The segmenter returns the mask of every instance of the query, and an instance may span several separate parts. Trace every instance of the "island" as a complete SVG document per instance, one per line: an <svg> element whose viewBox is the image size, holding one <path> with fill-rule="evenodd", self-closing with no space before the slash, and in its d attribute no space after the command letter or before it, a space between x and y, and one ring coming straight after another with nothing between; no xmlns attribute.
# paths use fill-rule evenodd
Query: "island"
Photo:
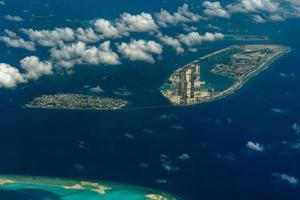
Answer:
<svg viewBox="0 0 300 200"><path fill-rule="evenodd" d="M11 199L21 199L40 200L44 199L75 200L143 200L182 200L182 199L174 195L165 192L152 189L135 186L121 184L117 183L88 180L65 179L61 178L35 177L27 176L8 176L0 175L0 199L6 200Z"/></svg>
<svg viewBox="0 0 300 200"><path fill-rule="evenodd" d="M34 98L33 100L25 105L26 108L34 108L55 109L78 109L101 110L116 110L121 109L127 105L128 101L122 99L105 97L79 94L63 93L58 93L60 94L48 95L43 95L39 97Z"/></svg>
<svg viewBox="0 0 300 200"><path fill-rule="evenodd" d="M285 46L270 44L253 44L251 45L234 45L229 47L212 53L190 63L174 72L163 85L161 88L161 93L174 105L188 105L199 104L223 98L233 93L244 85L247 81L267 68L275 61L284 55L290 52L290 48Z"/></svg>
<svg viewBox="0 0 300 200"><path fill-rule="evenodd" d="M231 34L226 34L224 39L226 40L237 41L246 41L251 42L266 41L270 40L270 38L266 36L262 35L247 35Z"/></svg>

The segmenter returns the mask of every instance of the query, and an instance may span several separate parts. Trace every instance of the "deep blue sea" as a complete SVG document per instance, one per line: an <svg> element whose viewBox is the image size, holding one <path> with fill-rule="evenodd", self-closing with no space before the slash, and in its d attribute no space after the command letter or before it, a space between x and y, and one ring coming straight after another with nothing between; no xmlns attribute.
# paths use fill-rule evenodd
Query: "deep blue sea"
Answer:
<svg viewBox="0 0 300 200"><path fill-rule="evenodd" d="M154 64L124 61L122 65L109 67L101 66L77 66L72 75L56 75L42 78L29 84L21 85L13 90L0 89L0 174L85 178L125 183L163 190L176 194L187 200L277 200L300 199L299 185L291 185L279 180L274 174L281 173L300 178L300 136L292 127L295 123L300 124L300 19L290 19L284 22L255 25L244 17L235 17L230 22L215 18L212 23L224 28L221 32L255 35L266 35L272 39L268 42L290 46L293 51L271 65L269 69L250 80L243 88L227 98L198 106L114 111L83 111L23 109L22 105L38 95L62 92L85 92L84 85L99 85L108 92L124 86L134 93L129 98L132 107L164 105L169 104L159 92L159 88L175 69L199 57L230 45L243 42L225 40L206 44L196 53L187 53L178 57L171 48L165 48L162 58ZM197 7L197 1L169 0L160 1L132 0L121 1L117 0L104 1L100 0L45 0L41 1L33 0L24 1L8 0L6 6L0 7L0 15L11 14L22 16L26 21L19 23L13 23L0 19L0 32L7 28L16 31L20 28L51 29L55 27L77 27L81 25L77 22L67 22L66 19L75 19L81 22L99 17L110 19L116 18L121 12L139 13L143 11L156 12L162 8L173 10L185 2ZM20 59L33 53L24 50L8 48L1 42L0 47L0 61L17 66ZM265 152L254 152L246 149L247 141L255 141L265 146ZM168 164L175 168L169 172L162 167L161 154L167 155ZM43 59L49 58L48 50L42 48L34 54ZM35 18L31 21L33 13L39 15L53 14L55 16ZM183 160L178 157L183 154L188 154L191 159ZM205 26L199 22L199 32L206 32ZM180 32L175 27L170 32ZM24 8L30 12L24 13ZM79 146L83 142L84 148Z"/></svg>

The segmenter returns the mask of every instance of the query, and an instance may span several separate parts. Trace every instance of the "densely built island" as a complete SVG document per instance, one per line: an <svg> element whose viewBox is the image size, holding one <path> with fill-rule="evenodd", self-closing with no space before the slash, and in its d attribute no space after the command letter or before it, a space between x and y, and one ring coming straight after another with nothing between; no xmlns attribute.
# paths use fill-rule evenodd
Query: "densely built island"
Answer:
<svg viewBox="0 0 300 200"><path fill-rule="evenodd" d="M57 109L84 109L105 110L115 110L120 109L124 107L128 104L128 101L120 99L114 98L102 97L86 95L78 94L69 94L65 94L43 95L39 97L37 97L27 104L24 106L27 108L34 108Z"/></svg>
<svg viewBox="0 0 300 200"><path fill-rule="evenodd" d="M161 88L162 94L174 105L187 105L198 104L214 100L225 97L233 93L242 86L251 78L267 68L273 62L290 51L289 47L278 45L234 45L210 54L192 62L174 72Z"/></svg>

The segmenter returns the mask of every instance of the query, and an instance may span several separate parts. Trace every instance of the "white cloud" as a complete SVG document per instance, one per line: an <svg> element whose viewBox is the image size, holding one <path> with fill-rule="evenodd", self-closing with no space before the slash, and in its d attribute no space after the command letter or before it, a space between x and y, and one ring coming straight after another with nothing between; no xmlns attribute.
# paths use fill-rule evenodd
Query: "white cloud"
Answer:
<svg viewBox="0 0 300 200"><path fill-rule="evenodd" d="M83 42L79 42L67 45L65 45L61 47L56 47L51 49L51 57L56 61L58 65L67 69L72 67L77 64L84 64L97 65L101 64L110 65L115 65L120 64L119 58L117 54L110 49L110 41L105 41L99 45L99 47L92 46L88 46L84 43Z"/></svg>
<svg viewBox="0 0 300 200"><path fill-rule="evenodd" d="M17 68L11 66L11 65L3 63L0 63L0 88L14 88L20 83L25 83L26 81L22 75Z"/></svg>
<svg viewBox="0 0 300 200"><path fill-rule="evenodd" d="M151 14L143 12L139 14L135 15L130 14L125 12L120 15L120 17L112 22L108 20L102 18L94 20L93 24L95 28L95 30L101 33L101 37L104 38L119 38L123 36L129 36L130 31L131 32L148 32L153 33L158 31L158 27Z"/></svg>
<svg viewBox="0 0 300 200"><path fill-rule="evenodd" d="M5 19L10 21L19 22L23 21L23 18L19 16L5 15L4 17Z"/></svg>
<svg viewBox="0 0 300 200"><path fill-rule="evenodd" d="M133 61L143 61L151 63L155 62L153 55L153 54L157 54L158 55L162 54L163 48L161 45L154 41L136 40L132 40L128 43L122 42L121 44L117 44L118 50L123 56Z"/></svg>
<svg viewBox="0 0 300 200"><path fill-rule="evenodd" d="M273 108L270 110L274 113L283 114L285 113L285 111L279 108Z"/></svg>
<svg viewBox="0 0 300 200"><path fill-rule="evenodd" d="M174 162L169 158L170 157L164 154L161 154L160 157L160 161L161 165L165 170L169 172L173 172L179 170L179 167L175 166Z"/></svg>
<svg viewBox="0 0 300 200"><path fill-rule="evenodd" d="M204 1L202 5L206 8L204 11L205 14L212 17L219 17L226 18L230 18L230 13L222 7L221 3L218 1L212 2L208 1Z"/></svg>
<svg viewBox="0 0 300 200"><path fill-rule="evenodd" d="M228 7L228 9L232 12L246 12L244 13L253 12L258 12L265 11L263 12L273 13L279 10L280 6L280 4L275 0L239 0L239 2L235 4L230 4Z"/></svg>
<svg viewBox="0 0 300 200"><path fill-rule="evenodd" d="M189 26L185 24L183 24L183 30L187 32L196 31L198 30L198 28L194 26Z"/></svg>
<svg viewBox="0 0 300 200"><path fill-rule="evenodd" d="M296 133L300 133L300 125L298 123L294 123L292 126L292 128L295 132Z"/></svg>
<svg viewBox="0 0 300 200"><path fill-rule="evenodd" d="M75 39L75 35L74 31L70 28L66 27L67 28L56 28L53 30L41 30L25 29L21 29L32 41L36 42L40 45L42 46L51 47L59 45L61 45L65 42L69 42L74 40Z"/></svg>
<svg viewBox="0 0 300 200"><path fill-rule="evenodd" d="M235 4L229 4L226 6L226 10L227 9L229 13L247 13L248 11L241 6L242 5L237 3Z"/></svg>
<svg viewBox="0 0 300 200"><path fill-rule="evenodd" d="M285 0L290 4L291 10L290 15L292 15L292 17L300 17L300 1L298 0Z"/></svg>
<svg viewBox="0 0 300 200"><path fill-rule="evenodd" d="M254 143L256 142L249 141L246 145L247 148L251 150L259 152L263 152L265 148L261 145L258 143Z"/></svg>
<svg viewBox="0 0 300 200"><path fill-rule="evenodd" d="M189 48L188 50L193 53L199 52L198 51L198 49L196 48Z"/></svg>
<svg viewBox="0 0 300 200"><path fill-rule="evenodd" d="M180 41L176 38L175 38L165 35L160 34L157 36L160 41L164 44L172 47L175 49L177 54L185 53L183 52L185 51L182 47Z"/></svg>
<svg viewBox="0 0 300 200"><path fill-rule="evenodd" d="M128 13L122 13L116 24L117 27L119 31L124 32L155 32L158 30L158 26L157 25L152 17L152 15L148 13L142 12L142 13L137 15L133 15Z"/></svg>
<svg viewBox="0 0 300 200"><path fill-rule="evenodd" d="M221 28L217 26L212 24L208 24L208 28L217 30L221 30Z"/></svg>
<svg viewBox="0 0 300 200"><path fill-rule="evenodd" d="M49 75L53 74L52 69L52 65L51 63L46 61L44 62L40 61L38 57L32 56L28 57L26 57L20 61L20 64L21 68L26 72L22 73L18 70L18 69L8 64L4 63L0 63L0 88L15 88L18 84L22 83L26 83L31 79L36 80L42 76L45 75Z"/></svg>
<svg viewBox="0 0 300 200"><path fill-rule="evenodd" d="M162 8L160 12L155 14L156 20L157 18L157 22L160 26L165 27L177 25L181 23L198 22L198 21L203 18L200 15L193 13L189 10L189 6L186 4L185 4L177 9L177 12L172 13L172 14L166 10L163 9Z"/></svg>
<svg viewBox="0 0 300 200"><path fill-rule="evenodd" d="M92 28L82 29L84 28L78 28L75 33L76 37L79 41L87 42L88 43L92 43L100 41L100 36L97 34L95 32Z"/></svg>
<svg viewBox="0 0 300 200"><path fill-rule="evenodd" d="M273 14L269 16L269 20L275 22L285 21L285 16L284 16L280 14Z"/></svg>
<svg viewBox="0 0 300 200"><path fill-rule="evenodd" d="M102 33L102 37L105 38L117 38L121 37L123 33L120 32L110 21L103 19L98 19L96 20L95 20L94 24L96 31Z"/></svg>
<svg viewBox="0 0 300 200"><path fill-rule="evenodd" d="M90 88L90 91L94 93L100 93L104 91L100 86L98 86Z"/></svg>
<svg viewBox="0 0 300 200"><path fill-rule="evenodd" d="M34 56L29 56L31 57L26 57L20 61L20 66L27 72L22 76L27 79L32 79L36 80L40 78L41 76L46 75L51 75L53 74L52 69L52 63L47 61L41 62L38 57Z"/></svg>
<svg viewBox="0 0 300 200"><path fill-rule="evenodd" d="M180 160L185 161L192 159L191 158L189 154L184 154L186 153L182 154L179 156L179 158Z"/></svg>
<svg viewBox="0 0 300 200"><path fill-rule="evenodd" d="M254 18L252 15L253 21L256 23L269 22L274 22L283 21L289 18L296 18L300 17L300 5L299 0L239 0L238 2L233 4L229 4L226 8L227 8L229 12L233 13L237 12L244 13L255 13Z"/></svg>
<svg viewBox="0 0 300 200"><path fill-rule="evenodd" d="M297 185L299 183L298 179L293 176L287 175L288 174L278 173L274 173L273 176L278 177L280 180L285 182L291 185Z"/></svg>
<svg viewBox="0 0 300 200"><path fill-rule="evenodd" d="M5 5L5 1L0 1L0 5Z"/></svg>
<svg viewBox="0 0 300 200"><path fill-rule="evenodd" d="M191 32L187 34L182 34L178 35L178 39L187 46L191 46L200 44L203 42L212 42L218 40L220 40L224 38L224 35L221 33L210 33L208 32L203 35L201 35L197 32Z"/></svg>
<svg viewBox="0 0 300 200"><path fill-rule="evenodd" d="M265 23L268 21L261 16L259 15L254 15L253 14L252 19L254 23L259 23L257 24L261 23Z"/></svg>
<svg viewBox="0 0 300 200"><path fill-rule="evenodd" d="M262 16L258 14L252 16L252 21L255 23L259 23L257 24L261 23L274 22L278 22L285 21L287 17L282 13L273 13L275 14L271 14L268 16Z"/></svg>
<svg viewBox="0 0 300 200"><path fill-rule="evenodd" d="M17 48L22 48L31 51L35 51L35 45L34 43L30 41L26 41L18 36L17 35L15 32L10 31L6 29L5 30L6 36L2 36L0 37L0 41L4 42L7 46Z"/></svg>
<svg viewBox="0 0 300 200"><path fill-rule="evenodd" d="M256 12L262 10L260 11L274 12L278 11L279 7L280 4L277 2L273 0L241 0L241 3L244 8L248 11Z"/></svg>

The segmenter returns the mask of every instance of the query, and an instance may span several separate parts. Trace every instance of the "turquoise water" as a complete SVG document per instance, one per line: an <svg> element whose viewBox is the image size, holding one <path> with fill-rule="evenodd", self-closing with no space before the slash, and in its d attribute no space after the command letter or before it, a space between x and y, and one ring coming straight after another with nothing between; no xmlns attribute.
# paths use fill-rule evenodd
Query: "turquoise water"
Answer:
<svg viewBox="0 0 300 200"><path fill-rule="evenodd" d="M199 63L200 61L200 78L202 82L206 82L200 87L203 89L209 89L214 88L215 91L224 91L235 83L235 80L232 79L221 75L216 74L212 72L211 71L213 67L217 64L223 63L228 61L230 60L230 56L241 51L242 50L236 49L229 49L231 50L227 50L224 52L218 53L216 54L203 59L200 58ZM168 80L162 85L161 89L164 91L164 90L168 91L172 89L171 84Z"/></svg>
<svg viewBox="0 0 300 200"><path fill-rule="evenodd" d="M68 179L59 179L36 177L0 177L0 181L14 181L12 182L3 183L0 188L0 198L7 200L37 200L35 199L44 200L101 200L149 200L153 199L168 200L179 200L179 198L166 193L149 189L138 187L113 183L106 183L91 181L79 181ZM81 189L71 188L64 188L67 186L79 186L83 187ZM99 192L92 190L94 189L98 189L99 186L105 188Z"/></svg>
<svg viewBox="0 0 300 200"><path fill-rule="evenodd" d="M201 69L201 80L206 82L209 86L213 88L217 91L222 91L228 88L233 85L235 81L233 79L222 76L211 72L211 68L212 69L214 65L226 62L230 60L230 56L235 53L237 53L240 51L237 49L231 49L233 50L228 50L209 57L204 59L200 59Z"/></svg>
<svg viewBox="0 0 300 200"><path fill-rule="evenodd" d="M195 54L188 52L182 56L177 56L173 49L166 47L161 59L152 65L140 62L129 62L125 60L121 66L110 67L100 66L77 66L72 75L57 75L43 78L12 90L0 90L0 173L27 175L95 179L143 186L173 193L188 200L259 200L270 199L275 200L300 199L299 185L291 185L272 174L277 173L284 173L300 179L300 152L297 146L300 140L299 136L292 127L295 123L300 124L299 112L300 92L299 88L300 82L300 23L298 19L292 19L285 22L259 25L253 24L243 15L238 15L230 22L220 19L216 19L209 22L221 27L222 32L226 32L250 35L265 35L270 37L270 43L286 45L292 48L291 53L278 60L265 71L251 79L242 89L227 98L199 106L179 107L112 112L22 109L22 106L36 96L61 92L87 92L82 86L89 85L95 86L100 85L106 95L119 88L126 87L134 94L128 98L133 106L171 105L158 91L164 82L176 69L204 55L237 43L247 44L252 42L223 41L203 44ZM155 12L162 8L173 10L186 1L180 0L155 1L143 0L110 1L90 0L61 0L29 1L9 0L5 7L0 7L0 12L4 14L13 14L22 16L26 21L18 24L0 20L1 32L6 28L16 31L23 27L40 29L69 26L77 27L79 23L66 21L67 17L84 21L97 17L114 18L124 11L138 13L143 11ZM17 66L20 59L33 54L19 49L9 49L0 42L0 61ZM265 151L261 153L250 151L245 147L248 141L258 142L265 147ZM30 22L31 14L23 13L24 8L34 13L56 14L54 17L37 18ZM49 51L42 48L34 54L44 60L49 58ZM177 27L165 32L170 35L182 32L182 27ZM211 31L202 22L197 25L199 32ZM168 163L161 163L161 153L168 156ZM1 192L21 198L24 193ZM45 191L40 191L44 196L62 198ZM175 169L167 171L162 164L171 164ZM190 160L184 160L179 158L183 154L189 154ZM188 0L191 5L200 6L198 1ZM84 142L85 149L79 146L80 141ZM134 38L144 38L143 34ZM113 78L104 79L108 76Z"/></svg>

